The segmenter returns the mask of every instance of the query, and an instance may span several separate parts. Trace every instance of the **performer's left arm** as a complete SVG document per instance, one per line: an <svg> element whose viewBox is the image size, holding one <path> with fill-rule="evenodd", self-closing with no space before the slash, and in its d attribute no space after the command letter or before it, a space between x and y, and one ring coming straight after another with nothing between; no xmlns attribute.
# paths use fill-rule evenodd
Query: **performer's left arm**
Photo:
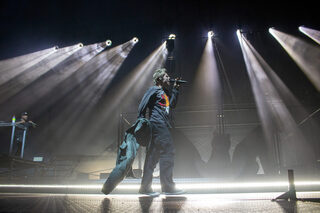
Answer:
<svg viewBox="0 0 320 213"><path fill-rule="evenodd" d="M37 126L37 124L32 121L28 121L30 125L34 128L38 127Z"/></svg>
<svg viewBox="0 0 320 213"><path fill-rule="evenodd" d="M178 91L179 87L180 86L174 86L172 89L171 93L170 102L170 106L171 108L175 108L176 105L178 100L179 90Z"/></svg>

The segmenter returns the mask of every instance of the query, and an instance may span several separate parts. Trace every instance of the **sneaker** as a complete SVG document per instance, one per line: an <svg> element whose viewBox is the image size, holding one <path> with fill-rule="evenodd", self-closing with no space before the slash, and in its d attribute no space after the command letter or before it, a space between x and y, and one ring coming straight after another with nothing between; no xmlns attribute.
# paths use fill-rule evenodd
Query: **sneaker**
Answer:
<svg viewBox="0 0 320 213"><path fill-rule="evenodd" d="M166 195L179 195L184 194L187 192L181 189L174 188L174 189L162 192Z"/></svg>
<svg viewBox="0 0 320 213"><path fill-rule="evenodd" d="M109 195L107 194L111 193L112 189L111 191L110 188L108 189L104 187L102 187L101 192L106 195Z"/></svg>
<svg viewBox="0 0 320 213"><path fill-rule="evenodd" d="M160 193L159 192L155 192L151 190L144 190L140 189L139 192L140 194L144 194L152 197L156 197L160 195Z"/></svg>

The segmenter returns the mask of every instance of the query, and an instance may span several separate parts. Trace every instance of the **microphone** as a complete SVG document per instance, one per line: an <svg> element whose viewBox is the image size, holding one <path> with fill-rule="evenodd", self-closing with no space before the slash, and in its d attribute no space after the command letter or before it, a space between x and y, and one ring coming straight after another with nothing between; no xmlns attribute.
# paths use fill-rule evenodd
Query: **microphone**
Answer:
<svg viewBox="0 0 320 213"><path fill-rule="evenodd" d="M170 82L174 83L175 82L178 84L187 83L187 81L183 80L170 79Z"/></svg>

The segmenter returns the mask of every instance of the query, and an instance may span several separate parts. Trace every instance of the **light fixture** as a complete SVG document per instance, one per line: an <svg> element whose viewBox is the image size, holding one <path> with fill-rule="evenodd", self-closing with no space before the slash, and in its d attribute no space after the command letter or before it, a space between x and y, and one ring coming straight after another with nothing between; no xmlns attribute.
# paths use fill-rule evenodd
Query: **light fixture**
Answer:
<svg viewBox="0 0 320 213"><path fill-rule="evenodd" d="M80 43L77 45L81 48L84 46L82 45L84 44Z"/></svg>
<svg viewBox="0 0 320 213"><path fill-rule="evenodd" d="M106 42L106 46L111 46L112 45L112 41L111 40L107 40Z"/></svg>
<svg viewBox="0 0 320 213"><path fill-rule="evenodd" d="M268 32L272 34L272 30L274 30L274 27L270 27L268 31L270 31Z"/></svg>
<svg viewBox="0 0 320 213"><path fill-rule="evenodd" d="M168 38L170 40L174 40L176 37L176 35L174 34L170 34Z"/></svg>
<svg viewBox="0 0 320 213"><path fill-rule="evenodd" d="M135 37L131 40L135 43L136 43L140 40L136 37Z"/></svg>
<svg viewBox="0 0 320 213"><path fill-rule="evenodd" d="M213 31L209 31L208 33L208 37L211 38L214 36L214 32Z"/></svg>
<svg viewBox="0 0 320 213"><path fill-rule="evenodd" d="M303 32L303 30L304 26L300 26L298 27L299 31Z"/></svg>
<svg viewBox="0 0 320 213"><path fill-rule="evenodd" d="M238 37L239 40L241 37L241 32L239 28L236 32L236 33Z"/></svg>

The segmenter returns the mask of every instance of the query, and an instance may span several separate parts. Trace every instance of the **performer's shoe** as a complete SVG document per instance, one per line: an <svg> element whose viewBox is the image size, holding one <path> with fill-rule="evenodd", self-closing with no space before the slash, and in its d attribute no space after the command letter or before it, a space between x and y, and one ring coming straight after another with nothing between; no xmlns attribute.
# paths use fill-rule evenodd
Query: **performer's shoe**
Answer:
<svg viewBox="0 0 320 213"><path fill-rule="evenodd" d="M140 194L144 194L152 197L157 197L161 194L159 192L155 192L150 189L148 190L140 189L139 192Z"/></svg>
<svg viewBox="0 0 320 213"><path fill-rule="evenodd" d="M175 188L173 189L164 191L162 192L166 195L179 195L184 194L187 192L181 189Z"/></svg>
<svg viewBox="0 0 320 213"><path fill-rule="evenodd" d="M101 192L106 195L110 194L108 193L110 192L107 192L106 188L102 187Z"/></svg>

